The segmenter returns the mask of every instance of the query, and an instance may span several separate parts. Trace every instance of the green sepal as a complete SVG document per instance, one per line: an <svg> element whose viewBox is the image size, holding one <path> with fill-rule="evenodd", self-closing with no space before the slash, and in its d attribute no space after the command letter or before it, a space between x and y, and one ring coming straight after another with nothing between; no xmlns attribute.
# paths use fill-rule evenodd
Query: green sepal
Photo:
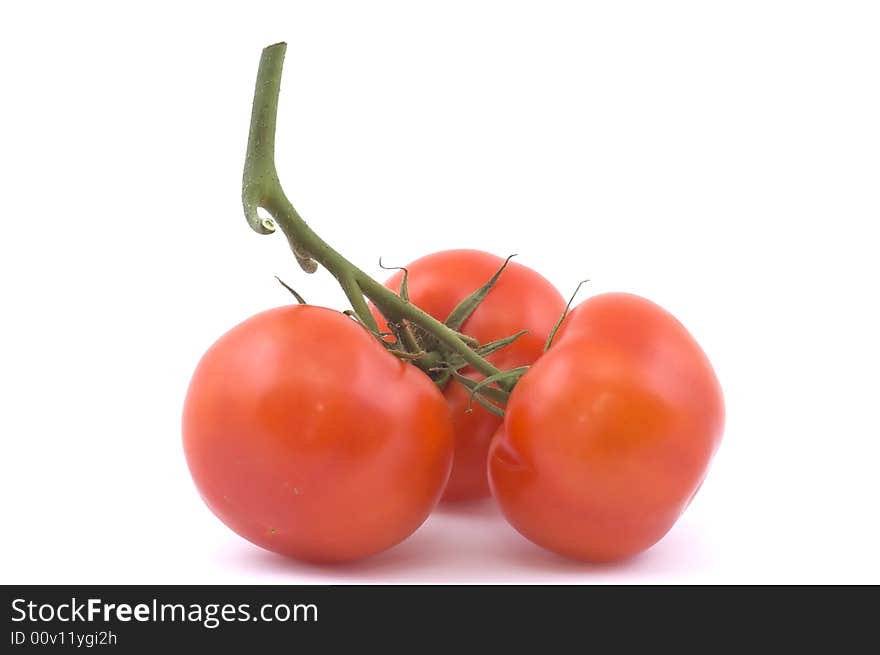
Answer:
<svg viewBox="0 0 880 655"><path fill-rule="evenodd" d="M562 314L556 322L551 331L545 344L544 349L545 353L549 349L558 330L568 313L571 305L573 302L582 285L590 281L587 279L579 282L574 292L570 298Z"/></svg>
<svg viewBox="0 0 880 655"><path fill-rule="evenodd" d="M407 360L415 360L419 359L423 357L427 354L425 351L411 352L401 350L392 348L388 348L388 352L400 359Z"/></svg>
<svg viewBox="0 0 880 655"><path fill-rule="evenodd" d="M474 352L480 356L485 357L509 345L522 336L528 333L528 330L523 330L511 336L496 340L474 348ZM451 368L458 369L463 368L466 364L465 360L460 355L454 354L449 358L449 364Z"/></svg>
<svg viewBox="0 0 880 655"><path fill-rule="evenodd" d="M342 310L342 313L350 318L360 325L379 341L386 349L390 349L391 345L386 341L384 337L389 335L387 333L383 333L365 324L357 312L351 309Z"/></svg>
<svg viewBox="0 0 880 655"><path fill-rule="evenodd" d="M416 338L409 324L404 321L401 322L387 321L387 324L397 343L403 347L406 352L424 352L425 350Z"/></svg>
<svg viewBox="0 0 880 655"><path fill-rule="evenodd" d="M304 299L298 292L276 275L275 278L286 290L292 294L300 305L308 304Z"/></svg>
<svg viewBox="0 0 880 655"><path fill-rule="evenodd" d="M403 274L399 290L399 295L404 302L410 302L408 290L408 270L405 268L401 268Z"/></svg>
<svg viewBox="0 0 880 655"><path fill-rule="evenodd" d="M479 392L479 394L499 403L506 403L509 397L509 392L491 387L484 387ZM449 369L448 371L451 376L469 390L473 390L477 385L477 381L470 379L456 371Z"/></svg>
<svg viewBox="0 0 880 655"><path fill-rule="evenodd" d="M408 290L408 270L404 267L389 267L384 265L380 256L379 263L379 267L384 270L399 270L403 272L402 280L399 289L398 294L404 302L410 302Z"/></svg>
<svg viewBox="0 0 880 655"><path fill-rule="evenodd" d="M474 349L476 353L482 357L485 357L511 344L515 341L529 332L528 330L521 330L513 335L487 343Z"/></svg>
<svg viewBox="0 0 880 655"><path fill-rule="evenodd" d="M494 286L511 259L511 258L517 255L511 255L506 259L504 263L494 275L485 284L462 300L452 311L446 319L445 324L453 330L459 330L465 321L485 298L489 292Z"/></svg>
<svg viewBox="0 0 880 655"><path fill-rule="evenodd" d="M490 384L495 383L503 389L505 385L513 386L516 382L529 368L529 366L524 366L500 372L494 375L489 376L476 383L470 390L470 394L469 405L478 393L482 393L483 389L487 388Z"/></svg>
<svg viewBox="0 0 880 655"><path fill-rule="evenodd" d="M461 340L469 346L475 348L479 346L478 340L468 335L458 331L454 331L455 335Z"/></svg>
<svg viewBox="0 0 880 655"><path fill-rule="evenodd" d="M481 394L474 397L477 401L477 402L493 414L499 417L504 417L504 410L496 405L492 403L485 398ZM473 407L469 405L467 412L471 412Z"/></svg>

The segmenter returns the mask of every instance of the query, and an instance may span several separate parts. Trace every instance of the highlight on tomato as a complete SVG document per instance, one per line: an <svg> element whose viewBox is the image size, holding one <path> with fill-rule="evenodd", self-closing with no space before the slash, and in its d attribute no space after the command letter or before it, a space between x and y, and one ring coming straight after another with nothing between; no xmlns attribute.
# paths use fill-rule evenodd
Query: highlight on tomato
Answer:
<svg viewBox="0 0 880 655"><path fill-rule="evenodd" d="M285 306L257 314L227 332L202 356L190 383L183 412L183 442L189 469L205 504L232 530L259 546L291 557L316 562L339 562L367 556L397 544L419 527L439 500L449 475L453 448L452 425L443 395L422 371L394 357L363 327L340 312L313 306Z"/></svg>
<svg viewBox="0 0 880 655"><path fill-rule="evenodd" d="M409 301L440 321L445 321L462 301L503 269L491 289L458 329L482 345L523 331L527 332L486 359L500 369L505 370L531 364L541 356L549 333L565 308L565 300L554 286L537 272L512 260L506 264L503 258L479 250L457 249L429 254L405 266L386 281L384 286L396 291L400 289L405 269ZM486 468L489 444L502 419L471 399L470 391L457 381L451 380L444 386L443 394L449 407L454 428L455 448L452 473L443 498L449 501L471 500L490 496ZM482 377L469 366L459 372L475 381ZM373 313L381 328L389 329L381 314L373 307Z"/></svg>
<svg viewBox="0 0 880 655"><path fill-rule="evenodd" d="M573 310L563 322L548 352L519 380L508 401L503 428L493 437L488 470L492 491L505 517L520 533L538 545L566 556L594 562L627 558L650 547L667 533L698 491L723 434L724 406L721 389L711 364L696 341L673 316L654 303L632 294L612 293L592 297Z"/></svg>

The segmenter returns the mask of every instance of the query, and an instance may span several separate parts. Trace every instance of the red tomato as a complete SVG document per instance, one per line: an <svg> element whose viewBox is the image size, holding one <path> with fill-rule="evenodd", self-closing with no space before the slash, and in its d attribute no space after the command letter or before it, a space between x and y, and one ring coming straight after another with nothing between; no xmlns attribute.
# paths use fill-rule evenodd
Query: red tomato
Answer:
<svg viewBox="0 0 880 655"><path fill-rule="evenodd" d="M563 324L551 349L522 377L509 398L503 427L492 442L489 469L491 488L505 516L520 533L541 546L570 557L598 562L629 557L653 545L669 530L698 490L723 433L724 409L721 389L710 363L694 339L672 315L646 299L615 292L591 298L572 311Z"/></svg>
<svg viewBox="0 0 880 655"><path fill-rule="evenodd" d="M547 280L530 268L511 261L485 299L464 323L460 330L484 344L526 330L530 331L505 348L486 358L499 368L508 369L533 363L542 353L547 336L565 308L565 300ZM486 283L504 263L504 259L488 253L474 250L447 250L427 255L408 265L408 289L411 302L439 320L444 321L461 300ZM502 420L474 402L472 414L467 412L470 393L460 384L451 380L443 391L451 412L455 437L455 452L452 472L443 500L468 500L489 496L486 470L489 442ZM398 292L403 274L401 270L387 281L386 286ZM476 380L482 377L469 367L460 372ZM374 308L374 313L381 327L385 321Z"/></svg>
<svg viewBox="0 0 880 655"><path fill-rule="evenodd" d="M447 407L438 389L421 371L396 359L359 325L335 310L303 305L282 307L257 314L226 333L203 355L190 384L183 413L183 441L189 468L199 491L209 508L235 532L263 548L299 559L324 562L351 560L376 553L405 539L424 521L439 499L449 475L452 458L452 429Z"/></svg>

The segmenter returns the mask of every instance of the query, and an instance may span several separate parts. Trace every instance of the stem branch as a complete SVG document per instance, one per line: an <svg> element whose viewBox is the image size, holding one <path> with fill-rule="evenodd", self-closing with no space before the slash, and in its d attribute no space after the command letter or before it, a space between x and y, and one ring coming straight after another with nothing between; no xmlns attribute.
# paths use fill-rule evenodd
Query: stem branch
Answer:
<svg viewBox="0 0 880 655"><path fill-rule="evenodd" d="M250 226L259 234L271 234L277 225L285 235L298 262L306 272L314 272L319 264L329 271L341 285L358 317L375 334L379 329L363 297L370 299L388 320L407 320L431 334L451 351L456 353L476 370L487 376L497 376L502 372L478 354L453 330L379 283L346 259L318 236L299 215L283 191L277 173L274 154L277 109L286 43L278 43L263 49L258 71L243 178L242 197L244 212ZM265 210L275 221L258 216L258 208Z"/></svg>

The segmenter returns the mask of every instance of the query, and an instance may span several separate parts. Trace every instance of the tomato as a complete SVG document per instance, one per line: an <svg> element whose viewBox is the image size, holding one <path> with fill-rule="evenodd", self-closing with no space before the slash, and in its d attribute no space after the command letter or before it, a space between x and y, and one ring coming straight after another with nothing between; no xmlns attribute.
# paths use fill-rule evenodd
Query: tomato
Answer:
<svg viewBox="0 0 880 655"><path fill-rule="evenodd" d="M592 297L573 310L563 323L550 350L519 380L508 401L504 425L492 442L488 469L492 490L506 518L523 535L539 545L566 556L597 562L629 557L652 546L671 528L700 486L722 435L724 416L723 394L711 365L696 341L673 316L652 302L631 294L613 293Z"/></svg>
<svg viewBox="0 0 880 655"><path fill-rule="evenodd" d="M450 473L453 441L449 413L440 391L422 372L390 355L367 331L343 314L324 308L303 305L282 307L257 314L222 336L201 359L190 383L183 414L183 445L192 476L205 503L230 529L263 548L303 560L329 562L350 560L376 553L405 539L426 519L440 497Z"/></svg>
<svg viewBox="0 0 880 655"><path fill-rule="evenodd" d="M547 280L530 268L511 261L487 296L459 329L483 344L526 330L530 332L486 359L498 367L508 369L533 363L542 353L548 334L564 310L566 301ZM427 255L408 265L408 289L411 302L439 320L444 321L461 300L486 283L502 266L504 259L491 254L475 250L447 250ZM452 416L455 438L455 452L452 472L443 500L468 500L489 496L489 489L486 472L489 442L502 420L475 402L468 413L470 393L460 383L451 380L443 391ZM391 289L399 291L403 274L401 270L384 283ZM475 380L483 377L470 368L464 368L461 373ZM381 316L374 308L374 313L381 326L385 324Z"/></svg>

